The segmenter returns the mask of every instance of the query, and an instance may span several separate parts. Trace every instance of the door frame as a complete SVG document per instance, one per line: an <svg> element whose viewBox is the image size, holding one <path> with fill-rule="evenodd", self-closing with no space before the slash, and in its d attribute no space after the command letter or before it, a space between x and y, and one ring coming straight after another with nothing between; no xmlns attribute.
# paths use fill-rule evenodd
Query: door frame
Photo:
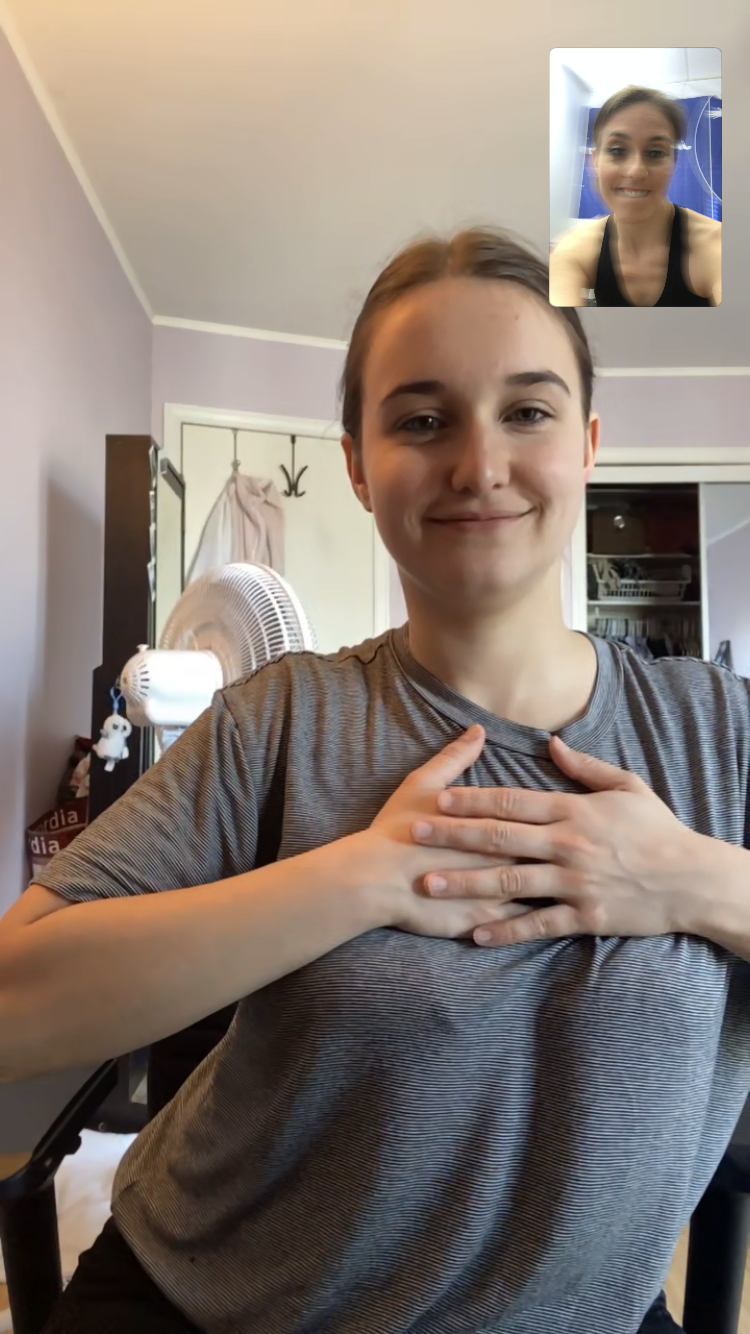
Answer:
<svg viewBox="0 0 750 1334"><path fill-rule="evenodd" d="M690 447L628 448L602 450L587 486L600 484L661 483L741 482L750 483L750 446L699 449ZM570 627L577 630L586 630L588 625L586 541L586 506L583 502L569 548L569 562ZM708 646L707 602L703 597L701 609L703 645ZM700 539L701 572L705 569L706 559L704 526L701 508Z"/></svg>
<svg viewBox="0 0 750 1334"><path fill-rule="evenodd" d="M341 439L343 428L339 422L280 415L270 415L170 403L164 403L162 451L181 473L181 447L183 427L187 425L213 427L287 436L292 435L317 439L330 439L332 445ZM373 637L377 636L389 629L392 623L390 611L390 575L391 559L380 538L374 519L370 516L372 539L373 573L372 593L373 605Z"/></svg>

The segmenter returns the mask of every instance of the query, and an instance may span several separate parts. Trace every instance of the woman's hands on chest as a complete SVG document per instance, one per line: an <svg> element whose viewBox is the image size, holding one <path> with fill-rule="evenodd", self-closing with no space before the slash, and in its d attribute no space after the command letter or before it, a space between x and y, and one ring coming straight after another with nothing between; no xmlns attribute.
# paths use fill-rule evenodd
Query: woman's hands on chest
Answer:
<svg viewBox="0 0 750 1334"><path fill-rule="evenodd" d="M463 881L464 891L446 900L434 900L424 886L428 873L469 875L480 871L493 875L513 861L506 853L450 847L421 847L411 835L415 822L434 819L439 813L437 798L479 758L484 744L484 731L476 726L448 745L424 765L412 772L389 798L369 828L346 839L353 882L367 889L368 897L377 901L378 925L395 927L419 935L450 939L470 938L475 928L490 923L504 922L526 911L522 906L487 892L487 885L479 886L475 897L469 890L469 880Z"/></svg>
<svg viewBox="0 0 750 1334"><path fill-rule="evenodd" d="M413 840L437 850L460 849L507 859L495 867L438 870L425 878L425 890L436 897L479 899L484 895L495 904L520 900L555 899L553 906L528 907L512 920L498 920L489 927L489 939L478 943L504 944L581 934L609 936L644 936L686 931L687 923L700 915L692 902L705 893L716 842L686 827L640 778L597 759L571 750L554 737L549 752L561 771L590 791L581 794L467 787L436 794L436 806L446 814L413 824Z"/></svg>

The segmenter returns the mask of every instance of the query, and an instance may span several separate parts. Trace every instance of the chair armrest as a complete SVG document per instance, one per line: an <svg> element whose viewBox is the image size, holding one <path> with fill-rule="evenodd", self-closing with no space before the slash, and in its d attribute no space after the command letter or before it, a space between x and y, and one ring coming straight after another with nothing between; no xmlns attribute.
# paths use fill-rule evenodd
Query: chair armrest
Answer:
<svg viewBox="0 0 750 1334"><path fill-rule="evenodd" d="M750 1097L748 1097L739 1118L730 1143L730 1149L738 1145L750 1145Z"/></svg>
<svg viewBox="0 0 750 1334"><path fill-rule="evenodd" d="M750 1103L746 1103L730 1143L691 1219L687 1262L683 1324L686 1334L737 1334L741 1310L750 1227Z"/></svg>
<svg viewBox="0 0 750 1334"><path fill-rule="evenodd" d="M711 1185L723 1190L742 1195L750 1195L750 1145L731 1142L727 1149L712 1180Z"/></svg>
<svg viewBox="0 0 750 1334"><path fill-rule="evenodd" d="M110 1060L99 1066L77 1090L31 1151L21 1150L0 1155L0 1204L41 1189L53 1178L63 1158L80 1147L80 1134L89 1119L117 1084L117 1060Z"/></svg>

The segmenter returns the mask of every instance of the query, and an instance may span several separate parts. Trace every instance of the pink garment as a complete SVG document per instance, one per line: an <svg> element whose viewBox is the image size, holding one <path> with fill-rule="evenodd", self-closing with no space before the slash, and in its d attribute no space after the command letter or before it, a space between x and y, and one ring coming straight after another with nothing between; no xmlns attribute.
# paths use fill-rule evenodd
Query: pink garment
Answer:
<svg viewBox="0 0 750 1334"><path fill-rule="evenodd" d="M243 475L234 471L211 510L205 525L186 579L186 585L212 570L233 562L258 563L268 565L280 574L284 574L284 512L280 494L271 480Z"/></svg>

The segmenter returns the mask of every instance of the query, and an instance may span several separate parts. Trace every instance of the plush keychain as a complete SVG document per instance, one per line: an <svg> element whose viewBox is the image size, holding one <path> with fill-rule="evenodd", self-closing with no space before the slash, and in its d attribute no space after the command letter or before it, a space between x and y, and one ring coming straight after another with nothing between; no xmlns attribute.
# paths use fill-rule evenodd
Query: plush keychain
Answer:
<svg viewBox="0 0 750 1334"><path fill-rule="evenodd" d="M129 754L127 740L132 731L132 723L119 711L123 697L118 688L114 686L110 692L114 711L105 721L101 729L100 738L93 748L98 757L106 762L104 767L106 772L111 772L119 761L128 758Z"/></svg>

